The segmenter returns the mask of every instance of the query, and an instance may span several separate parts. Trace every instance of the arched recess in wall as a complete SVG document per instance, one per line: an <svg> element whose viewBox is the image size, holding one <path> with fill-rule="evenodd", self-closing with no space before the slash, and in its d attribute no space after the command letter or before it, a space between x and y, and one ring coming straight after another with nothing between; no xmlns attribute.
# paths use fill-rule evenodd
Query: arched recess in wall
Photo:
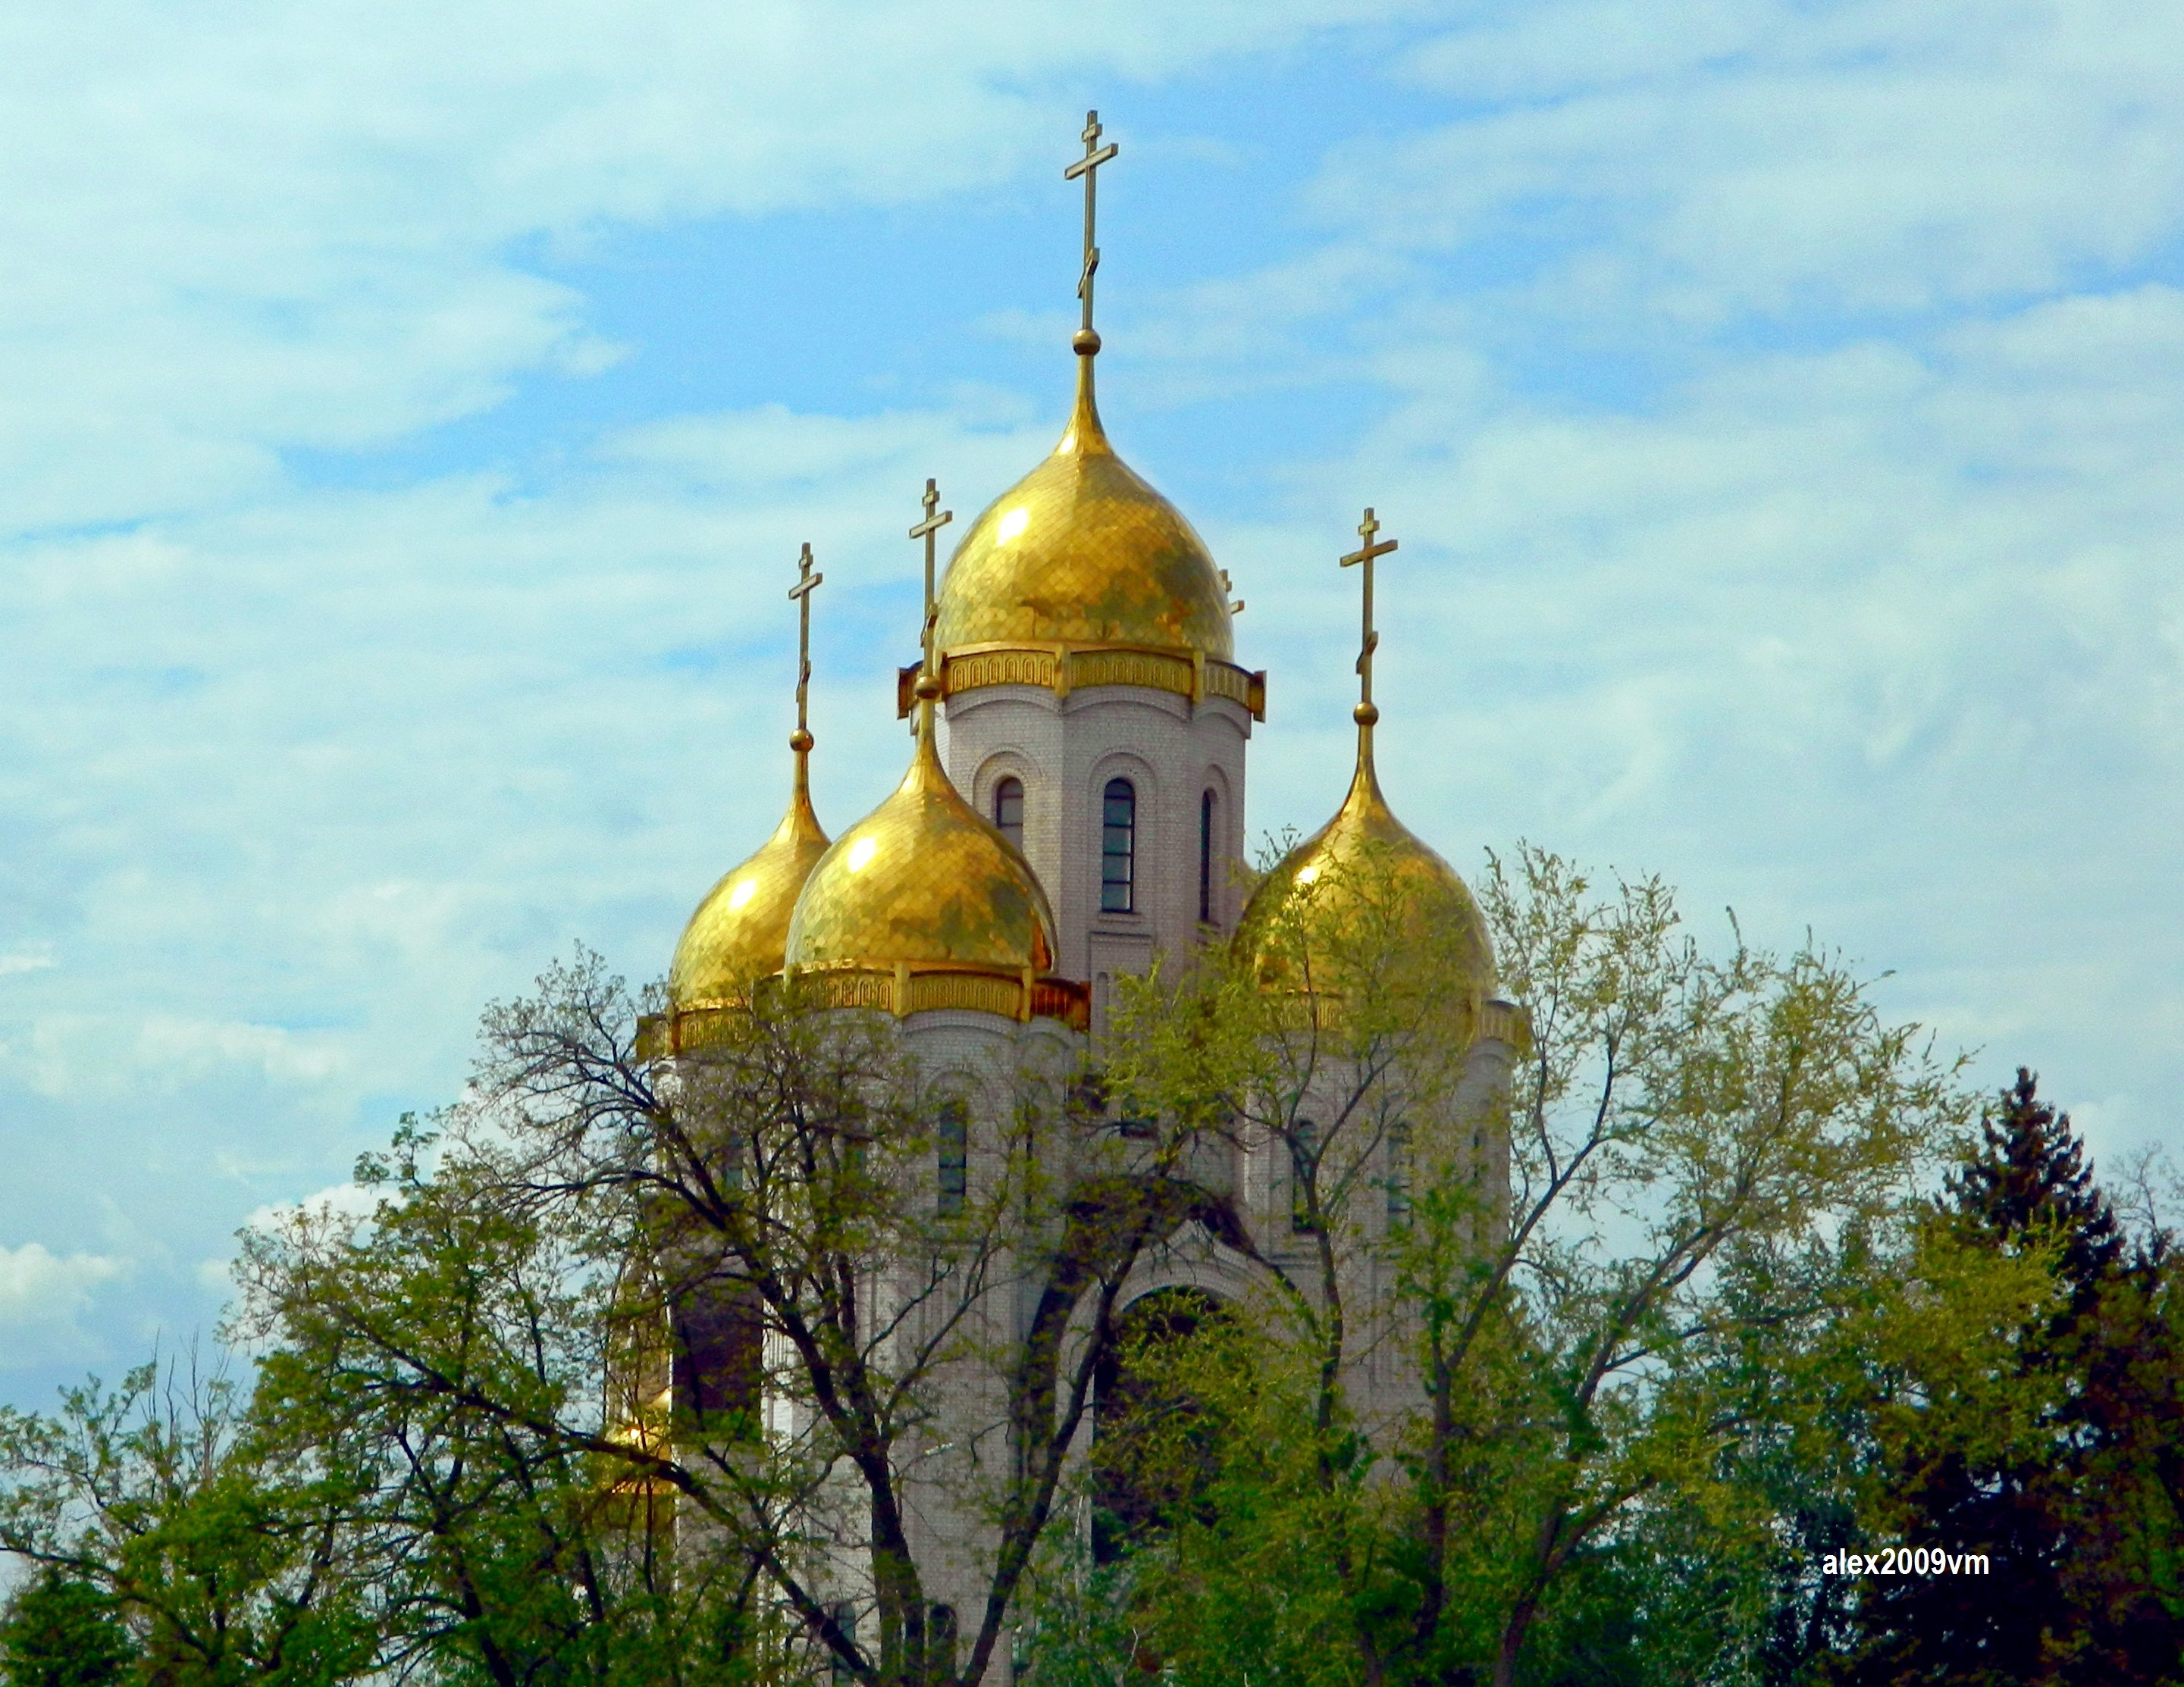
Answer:
<svg viewBox="0 0 2184 1687"><path fill-rule="evenodd" d="M1110 1563L1174 1525L1202 1496L1213 1475L1213 1424L1205 1403L1175 1389L1155 1374L1161 1350L1170 1345L1218 1333L1236 1317L1228 1300L1199 1286L1174 1285L1154 1289L1128 1305L1116 1320L1115 1337L1095 1368L1093 1404L1094 1438L1091 1456L1094 1561ZM1184 1423L1185 1458L1175 1460L1173 1434L1179 1417ZM1156 1428L1161 1435L1157 1452L1148 1438Z"/></svg>
<svg viewBox="0 0 2184 1687"><path fill-rule="evenodd" d="M669 1286L670 1372L677 1410L724 1437L750 1434L756 1420L763 1383L763 1316L757 1291L746 1284L724 1283L708 1275Z"/></svg>
<svg viewBox="0 0 2184 1687"><path fill-rule="evenodd" d="M1011 774L1001 776L994 784L989 819L1004 837L1021 853L1023 848L1025 789L1021 779Z"/></svg>
<svg viewBox="0 0 2184 1687"><path fill-rule="evenodd" d="M1003 832L1021 852L1025 849L1024 827L1034 807L1045 798L1028 757L1015 746L994 749L980 762L972 780L972 801L978 813Z"/></svg>

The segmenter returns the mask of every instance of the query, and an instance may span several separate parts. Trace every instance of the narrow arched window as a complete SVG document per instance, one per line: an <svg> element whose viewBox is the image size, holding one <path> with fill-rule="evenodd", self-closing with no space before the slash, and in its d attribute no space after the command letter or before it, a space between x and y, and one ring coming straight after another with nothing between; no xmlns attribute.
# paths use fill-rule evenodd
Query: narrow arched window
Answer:
<svg viewBox="0 0 2184 1687"><path fill-rule="evenodd" d="M1387 1171L1386 1187L1386 1219L1391 1228L1407 1222L1411 1213L1410 1196L1412 1133L1408 1122L1398 1122L1389 1127L1386 1138Z"/></svg>
<svg viewBox="0 0 2184 1687"><path fill-rule="evenodd" d="M1107 782L1102 801L1100 910L1108 913L1133 911L1135 816L1135 793L1129 781L1118 778Z"/></svg>
<svg viewBox="0 0 2184 1687"><path fill-rule="evenodd" d="M996 827L1020 852L1023 844L1023 816L1024 793L1022 781L1009 776L1000 780L993 790L993 820Z"/></svg>
<svg viewBox="0 0 2184 1687"><path fill-rule="evenodd" d="M927 1642L928 1680L952 1680L956 1670L957 1617L954 1606L944 1603L936 1603L931 1606Z"/></svg>
<svg viewBox="0 0 2184 1687"><path fill-rule="evenodd" d="M854 1603L845 1601L834 1604L829 1613L844 1643L852 1649L855 1647L857 1634L857 1611ZM832 1657L831 1677L833 1687L855 1687L855 1678L850 1664L837 1652Z"/></svg>
<svg viewBox="0 0 2184 1687"><path fill-rule="evenodd" d="M1199 921L1203 924L1214 924L1214 883L1217 801L1217 793L1210 788L1202 793L1201 805L1198 872Z"/></svg>
<svg viewBox="0 0 2184 1687"><path fill-rule="evenodd" d="M936 1135L938 1185L938 1211L941 1217L957 1217L963 1211L967 1192L967 1105L960 1099L951 1098L942 1102L938 1111Z"/></svg>
<svg viewBox="0 0 2184 1687"><path fill-rule="evenodd" d="M1318 1125L1312 1120L1299 1120L1293 1129L1290 1144L1290 1225L1293 1232L1309 1233L1317 1228L1313 1221L1313 1184L1320 1149Z"/></svg>

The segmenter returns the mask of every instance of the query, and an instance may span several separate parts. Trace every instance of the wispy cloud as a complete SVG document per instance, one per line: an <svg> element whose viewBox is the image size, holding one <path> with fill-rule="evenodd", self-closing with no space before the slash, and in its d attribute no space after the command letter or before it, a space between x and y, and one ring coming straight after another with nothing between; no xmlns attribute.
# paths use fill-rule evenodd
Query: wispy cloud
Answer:
<svg viewBox="0 0 2184 1687"><path fill-rule="evenodd" d="M53 946L47 944L36 944L0 952L0 977L38 972L51 968L58 964Z"/></svg>
<svg viewBox="0 0 2184 1687"><path fill-rule="evenodd" d="M1830 309L1894 313L2015 299L2140 260L2172 242L2184 204L2184 114L2165 94L2166 68L2184 47L2184 19L2131 0L1938 6L1905 0L1841 0L1815 8L1768 0L1682 8L1671 31L1642 0L1553 0L1492 17L1417 48L1410 72L1422 85L1479 105L1477 115L1392 144L1357 147L1323 184L1323 211L1396 245L1469 246L1517 238L1535 249L1539 282L1606 326L1660 313L1702 322Z"/></svg>

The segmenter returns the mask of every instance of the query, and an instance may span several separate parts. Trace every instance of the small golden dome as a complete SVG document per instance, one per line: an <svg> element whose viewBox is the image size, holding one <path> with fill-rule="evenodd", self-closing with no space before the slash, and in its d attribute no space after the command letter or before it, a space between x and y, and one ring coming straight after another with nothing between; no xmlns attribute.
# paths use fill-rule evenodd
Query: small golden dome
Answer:
<svg viewBox="0 0 2184 1687"><path fill-rule="evenodd" d="M1262 974L1288 970L1270 953L1269 921L1294 897L1305 897L1315 918L1332 916L1340 929L1346 914L1385 887L1396 900L1386 929L1419 933L1414 955L1440 972L1457 974L1471 1019L1495 988L1496 970L1490 940L1475 900L1455 870L1394 816L1379 788L1372 755L1371 724L1361 721L1358 760L1351 789L1338 812L1324 827L1290 850L1255 891L1239 927L1239 941L1258 960ZM1345 989L1343 978L1321 974L1314 986L1335 994ZM1340 960L1322 955L1317 964L1340 975Z"/></svg>
<svg viewBox="0 0 2184 1687"><path fill-rule="evenodd" d="M982 974L1008 982L1009 1013L1029 1012L1030 982L1051 970L1055 951L1054 920L1039 883L1022 855L963 800L938 760L929 701L922 705L916 749L903 782L880 806L830 846L806 879L787 934L786 965L801 972Z"/></svg>
<svg viewBox="0 0 2184 1687"><path fill-rule="evenodd" d="M1116 455L1100 423L1094 397L1091 354L1080 354L1078 393L1071 422L1052 454L980 515L956 550L939 594L938 646L945 654L983 645L1067 645L1074 649L1107 645L1173 651L1225 661L1233 657L1234 642L1227 593L1206 545L1180 512Z"/></svg>
<svg viewBox="0 0 2184 1687"><path fill-rule="evenodd" d="M676 1014L699 1012L744 1002L754 981L781 971L793 912L806 879L829 845L810 802L805 753L799 749L790 807L770 839L752 856L722 877L699 904L678 942L667 978L670 1000Z"/></svg>

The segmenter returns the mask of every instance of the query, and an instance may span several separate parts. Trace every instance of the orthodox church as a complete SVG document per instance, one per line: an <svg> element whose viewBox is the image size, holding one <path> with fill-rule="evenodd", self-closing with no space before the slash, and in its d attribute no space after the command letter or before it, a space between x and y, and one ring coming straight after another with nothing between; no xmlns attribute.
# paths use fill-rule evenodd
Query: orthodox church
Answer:
<svg viewBox="0 0 2184 1687"><path fill-rule="evenodd" d="M1117 454L1097 409L1093 312L1095 180L1107 158L1095 115L1071 175L1085 185L1086 227L1073 406L1053 452L972 520L936 582L938 533L951 521L928 482L923 521L927 608L921 661L898 676L898 715L914 719L914 744L901 782L870 812L830 839L810 799L805 709L813 565L807 546L796 591L805 633L788 810L769 840L722 877L691 916L669 967L667 1008L647 1033L656 1061L701 1060L709 1022L747 1001L755 980L789 973L827 1005L890 1016L921 1071L958 1075L976 1096L978 1073L1022 1065L1028 1050L1079 1067L1106 1029L1118 981L1251 929L1245 865L1248 748L1266 718L1268 676L1238 660L1231 583L1190 521ZM1366 601L1356 766L1334 816L1258 882L1255 898L1278 899L1368 849L1401 876L1410 917L1434 923L1462 958L1469 1019L1460 1107L1484 1119L1504 1089L1520 1033L1515 1009L1495 999L1494 959L1477 905L1454 870L1391 812L1373 765L1371 571L1389 550L1368 509L1355 554ZM1193 1169L1229 1206L1258 1256L1276 1260L1309 1246L1295 1225L1281 1153L1267 1144ZM1223 1300L1249 1295L1253 1261L1217 1238L1196 1231L1149 1254L1127 1286L1125 1303L1180 1291ZM1007 1102L987 1094L933 1170L941 1211L977 1183L994 1127L981 1115ZM976 1598L978 1520L938 1498L920 1513L937 1556L961 1552L961 1599ZM1006 1411L967 1383L955 1428L933 1431L936 1445L969 1446ZM1405 1393L1394 1372L1362 1379L1370 1392ZM857 1592L848 1571L837 1585L850 1621Z"/></svg>

